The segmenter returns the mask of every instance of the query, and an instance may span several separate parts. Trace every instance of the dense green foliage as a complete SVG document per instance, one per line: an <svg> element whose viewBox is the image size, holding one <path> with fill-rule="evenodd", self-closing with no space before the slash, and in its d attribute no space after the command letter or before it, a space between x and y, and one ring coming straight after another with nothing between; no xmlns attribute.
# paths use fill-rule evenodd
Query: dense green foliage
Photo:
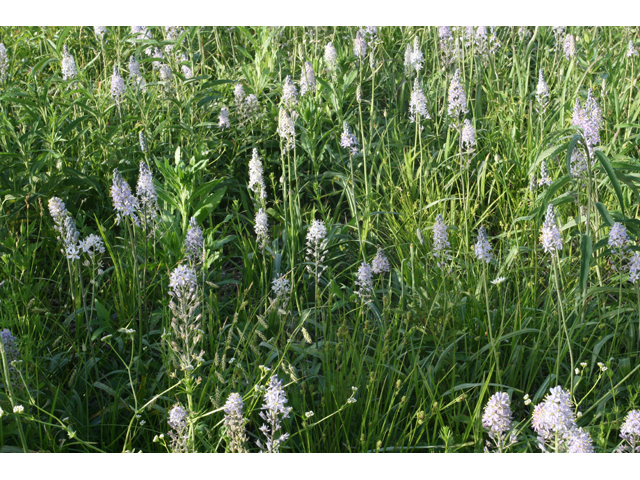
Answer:
<svg viewBox="0 0 640 480"><path fill-rule="evenodd" d="M230 449L223 423L225 401L233 391L244 397L248 450L258 452L264 387L273 373L281 379L292 411L281 430L290 434L280 451L309 452L424 451L483 451L487 437L481 414L491 393L508 392L519 440L511 451L538 451L530 423L532 409L554 385L569 389L581 415L577 423L591 434L596 451L614 451L626 412L640 405L640 298L637 284L630 282L627 263L640 235L638 213L640 197L638 56L626 57L627 45L639 35L636 28L568 28L576 38L577 56L567 60L552 28L498 28L495 52L466 40L464 27L453 31L461 51L447 63L436 27L378 28L372 58L354 56L355 28L187 28L168 40L164 27L149 27L152 39L140 39L126 27L108 27L102 41L91 27L0 29L9 60L0 90L0 323L15 335L22 362L13 365L21 378L13 380L5 358L0 395L0 446L7 451L167 451L168 411L179 402L189 414L189 449L218 453ZM191 216L204 230L204 261L196 269L203 356L193 372L176 369L168 277L179 264L190 265L182 249ZM150 164L161 212L154 230L137 227L127 218L118 225L110 193L115 167L134 190L141 160ZM83 238L96 233L105 243L101 275L64 255L47 204L53 196L63 200ZM571 124L575 100L586 101L590 89L602 110L601 140L585 175L571 176L568 167L575 149L586 153L581 131ZM306 61L312 64L318 85L295 103L296 148L285 153L278 126L285 76L290 75L298 89ZM447 113L449 85L459 68L477 144L467 155ZM417 38L425 62L418 74L430 118L411 122L409 107L416 72L404 69L405 50ZM356 294L359 266L371 263L380 246L390 261L390 272L376 275L369 303ZM540 246L540 231L549 203L553 203L565 246L555 259ZM328 230L321 276L307 251L306 236L312 220L323 220ZM249 188L249 162L255 147L263 164L267 197L261 201ZM439 213L449 227L450 255L433 255L432 228ZM607 245L613 222L623 223L632 239L623 259ZM258 99L260 111L244 118L233 97L237 83ZM473 248L482 225L494 252L490 264L476 260ZM269 241L261 247L254 232L255 215L262 206L269 217ZM64 44L76 61L78 76L63 81L61 66ZM116 104L110 91L114 65L127 83L124 98ZM546 109L541 109L535 94L541 68L551 91ZM271 284L281 274L291 282L290 299L275 298ZM340 146L345 121L360 144L356 156ZM139 61L146 93L127 74L131 55ZM328 41L337 48L337 67L332 73L323 55ZM544 160L551 183L529 189ZM160 60L174 72L170 85L152 65ZM221 108L229 107L230 128L218 127ZM140 151L139 132L146 136L147 151ZM163 60L144 53L158 47ZM22 414L11 413L15 405L25 406Z"/></svg>

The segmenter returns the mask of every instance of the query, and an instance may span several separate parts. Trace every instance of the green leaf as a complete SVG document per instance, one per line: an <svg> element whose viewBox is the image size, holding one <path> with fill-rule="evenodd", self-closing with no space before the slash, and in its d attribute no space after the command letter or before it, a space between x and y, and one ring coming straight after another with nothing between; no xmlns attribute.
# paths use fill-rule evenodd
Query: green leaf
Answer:
<svg viewBox="0 0 640 480"><path fill-rule="evenodd" d="M623 199L621 188L612 166L608 158L600 151L596 150L595 153L596 156L607 173L612 184L619 201L622 213L624 214L624 197Z"/></svg>
<svg viewBox="0 0 640 480"><path fill-rule="evenodd" d="M590 266L590 262L592 255L592 241L590 235L583 234L581 241L581 253L580 276L580 289L582 292L586 292L587 283L589 275Z"/></svg>
<svg viewBox="0 0 640 480"><path fill-rule="evenodd" d="M607 209L605 205L600 202L596 202L595 205L599 212L602 218L609 227L613 226L614 222Z"/></svg>

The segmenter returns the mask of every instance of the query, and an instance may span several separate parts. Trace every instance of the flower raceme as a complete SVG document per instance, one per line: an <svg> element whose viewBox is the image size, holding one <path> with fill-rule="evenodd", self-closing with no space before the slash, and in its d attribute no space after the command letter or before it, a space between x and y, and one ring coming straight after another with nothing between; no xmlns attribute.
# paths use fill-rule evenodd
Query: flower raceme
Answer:
<svg viewBox="0 0 640 480"><path fill-rule="evenodd" d="M540 240L542 244L544 251L553 255L551 256L556 256L558 251L563 249L563 245L562 238L559 231L554 211L554 205L549 203L546 215L545 220L541 229Z"/></svg>

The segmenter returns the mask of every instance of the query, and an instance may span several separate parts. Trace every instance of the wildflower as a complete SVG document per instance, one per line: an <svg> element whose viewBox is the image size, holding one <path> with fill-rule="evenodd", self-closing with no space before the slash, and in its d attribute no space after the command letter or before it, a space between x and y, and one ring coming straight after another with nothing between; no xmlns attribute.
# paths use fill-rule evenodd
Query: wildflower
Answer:
<svg viewBox="0 0 640 480"><path fill-rule="evenodd" d="M546 163L547 162L543 161L541 163L541 178L537 180L538 185L545 185L550 186L552 182L551 178L550 178L547 170Z"/></svg>
<svg viewBox="0 0 640 480"><path fill-rule="evenodd" d="M236 107L241 110L245 97L245 93L242 84L239 83L235 85L234 90L234 95Z"/></svg>
<svg viewBox="0 0 640 480"><path fill-rule="evenodd" d="M620 437L627 442L627 445L623 446L620 451L627 451L631 453L638 452L640 453L640 410L632 410L628 412L620 432Z"/></svg>
<svg viewBox="0 0 640 480"><path fill-rule="evenodd" d="M600 368L601 372L604 372L608 370L608 369L602 362L598 362L597 365Z"/></svg>
<svg viewBox="0 0 640 480"><path fill-rule="evenodd" d="M285 82L283 86L283 94L282 98L283 102L286 106L290 107L298 103L297 97L298 93L296 88L292 81L291 76L287 75L285 79Z"/></svg>
<svg viewBox="0 0 640 480"><path fill-rule="evenodd" d="M128 69L129 71L129 78L135 78L140 76L141 75L140 70L140 66L133 55L130 56L130 57Z"/></svg>
<svg viewBox="0 0 640 480"><path fill-rule="evenodd" d="M541 231L540 240L546 253L551 253L554 257L557 253L557 251L562 250L563 244L559 229L558 228L554 212L554 206L550 203L548 207L544 222Z"/></svg>
<svg viewBox="0 0 640 480"><path fill-rule="evenodd" d="M524 404L527 405L531 404L531 401L528 394L525 394L523 398L524 400Z"/></svg>
<svg viewBox="0 0 640 480"><path fill-rule="evenodd" d="M322 274L327 267L321 264L325 260L327 241L327 230L322 220L313 220L312 224L308 227L306 238L306 244L307 248L306 253L306 261L311 262L311 264L307 265L307 270L316 280L318 282Z"/></svg>
<svg viewBox="0 0 640 480"><path fill-rule="evenodd" d="M286 298L290 292L290 281L281 274L272 281L272 290L277 298Z"/></svg>
<svg viewBox="0 0 640 480"><path fill-rule="evenodd" d="M474 247L474 252L477 259L489 263L492 258L492 248L488 241L485 228L481 226L479 229L477 242Z"/></svg>
<svg viewBox="0 0 640 480"><path fill-rule="evenodd" d="M521 26L518 30L518 37L522 40L529 40L531 36L531 32L530 31L527 27Z"/></svg>
<svg viewBox="0 0 640 480"><path fill-rule="evenodd" d="M588 167L587 160L583 152L578 148L574 148L571 158L570 163L570 173L573 178L577 178L582 176L588 171Z"/></svg>
<svg viewBox="0 0 640 480"><path fill-rule="evenodd" d="M415 122L415 118L418 117L418 121L421 117L429 120L431 118L428 113L426 105L426 98L420 85L417 77L416 77L411 95L409 113L410 111L410 118L411 122Z"/></svg>
<svg viewBox="0 0 640 480"><path fill-rule="evenodd" d="M624 252L626 246L630 241L625 227L621 222L617 222L611 227L609 236L608 245L614 252L614 253L621 254Z"/></svg>
<svg viewBox="0 0 640 480"><path fill-rule="evenodd" d="M77 75L77 70L75 62L74 57L70 54L66 44L65 44L63 48L62 68L63 80L67 80L72 79Z"/></svg>
<svg viewBox="0 0 640 480"><path fill-rule="evenodd" d="M219 116L219 121L218 126L221 128L230 128L229 113L229 111L227 107L222 107L221 112Z"/></svg>
<svg viewBox="0 0 640 480"><path fill-rule="evenodd" d="M329 71L335 71L337 66L337 52L331 41L325 47L324 59L326 64Z"/></svg>
<svg viewBox="0 0 640 480"><path fill-rule="evenodd" d="M187 55L183 52L181 59L183 63L181 69L185 79L189 79L193 78L193 72L191 68L187 65L183 64L188 62L189 61Z"/></svg>
<svg viewBox="0 0 640 480"><path fill-rule="evenodd" d="M465 118L461 134L461 139L463 148L468 152L472 151L476 145L475 130L473 126L469 120Z"/></svg>
<svg viewBox="0 0 640 480"><path fill-rule="evenodd" d="M455 41L453 35L449 26L438 26L439 43L440 49L442 53L442 63L444 67L448 66L453 60L456 56L455 47Z"/></svg>
<svg viewBox="0 0 640 480"><path fill-rule="evenodd" d="M24 411L24 407L21 405L17 405L13 407L13 413L16 414L22 414Z"/></svg>
<svg viewBox="0 0 640 480"><path fill-rule="evenodd" d="M261 248L265 247L269 240L269 236L268 223L267 215L261 207L255 217L255 232L257 237L257 241Z"/></svg>
<svg viewBox="0 0 640 480"><path fill-rule="evenodd" d="M450 85L448 93L448 116L458 122L461 115L468 113L468 110L466 105L467 101L465 93L460 78L460 72L458 68L455 73Z"/></svg>
<svg viewBox="0 0 640 480"><path fill-rule="evenodd" d="M122 177L117 168L113 171L113 181L111 189L111 194L115 209L117 213L116 218L116 223L118 226L123 218L129 216L136 226L140 226L139 220L136 212L139 208L139 203L137 198L133 196L130 188L127 182Z"/></svg>
<svg viewBox="0 0 640 480"><path fill-rule="evenodd" d="M264 402L262 406L262 410L259 415L265 422L259 430L265 435L266 439L265 446L259 439L257 443L262 452L271 453L280 453L280 447L289 437L289 433L283 433L276 440L276 434L282 427L281 421L289 417L292 408L285 406L288 401L280 380L277 375L273 375L270 379L264 397Z"/></svg>
<svg viewBox="0 0 640 480"><path fill-rule="evenodd" d="M139 140L140 148L142 152L146 152L147 151L147 147L145 135L144 135L143 131L140 131L139 134Z"/></svg>
<svg viewBox="0 0 640 480"><path fill-rule="evenodd" d="M159 61L164 59L164 57L162 53L159 49L158 47L154 47L152 57L158 59L159 60L154 60L152 63L153 70L158 70L162 65L161 61Z"/></svg>
<svg viewBox="0 0 640 480"><path fill-rule="evenodd" d="M198 264L203 260L204 252L204 241L203 232L200 226L199 226L195 217L191 217L188 230L185 238L184 247L184 251L191 264Z"/></svg>
<svg viewBox="0 0 640 480"><path fill-rule="evenodd" d="M120 103L121 99L125 92L125 86L123 78L120 75L116 66L114 66L113 73L111 80L111 95L118 105Z"/></svg>
<svg viewBox="0 0 640 480"><path fill-rule="evenodd" d="M18 382L20 378L19 372L14 363L19 360L19 351L16 343L16 339L9 329L3 329L0 333L0 341L3 347L7 362L10 379L4 381L10 381L14 388L18 388L21 386ZM0 367L2 366L2 360L0 357ZM4 374L4 371L0 368L0 373Z"/></svg>
<svg viewBox="0 0 640 480"><path fill-rule="evenodd" d="M506 279L506 277L500 276L490 282L495 285L499 285L505 281Z"/></svg>
<svg viewBox="0 0 640 480"><path fill-rule="evenodd" d="M284 148L282 152L283 154L295 148L295 137L296 139L295 122L293 116L290 116L285 108L281 107L279 113L279 120L278 133L285 143Z"/></svg>
<svg viewBox="0 0 640 480"><path fill-rule="evenodd" d="M359 287L356 293L359 296L366 302L370 297L373 290L373 280L372 275L373 271L370 265L366 263L362 263L358 270L357 277L355 285Z"/></svg>
<svg viewBox="0 0 640 480"><path fill-rule="evenodd" d="M169 89L170 88L173 81L173 75L171 70L169 66L164 64L160 66L159 72L160 80L164 83L165 89Z"/></svg>
<svg viewBox="0 0 640 480"><path fill-rule="evenodd" d="M572 403L569 392L558 386L551 389L545 400L534 408L532 420L532 427L538 435L539 448L545 452L551 447L557 452L581 453L586 452L593 452L592 442L589 434L577 426Z"/></svg>
<svg viewBox="0 0 640 480"><path fill-rule="evenodd" d="M94 257L97 253L105 254L105 250L104 243L100 237L94 234L92 234L83 240L79 242L79 247L82 251L90 256L90 257Z"/></svg>
<svg viewBox="0 0 640 480"><path fill-rule="evenodd" d="M144 78L141 75L136 78L136 84L138 89L144 93L146 92L146 82Z"/></svg>
<svg viewBox="0 0 640 480"><path fill-rule="evenodd" d="M314 71L311 63L307 61L305 63L304 70L301 72L300 87L301 85L300 92L303 97L307 92L315 92L316 86L316 81Z"/></svg>
<svg viewBox="0 0 640 480"><path fill-rule="evenodd" d="M357 139L354 134L351 133L348 123L345 121L343 124L343 132L341 136L341 141L340 145L344 148L349 149L351 155L356 155L358 152L358 143Z"/></svg>
<svg viewBox="0 0 640 480"><path fill-rule="evenodd" d="M199 305L195 271L188 265L178 265L170 274L169 290L170 300L169 307L172 313L170 352L173 357L173 364L184 372L193 371L202 361L205 351L195 354L203 334L201 330L201 315L195 313Z"/></svg>
<svg viewBox="0 0 640 480"><path fill-rule="evenodd" d="M501 44L498 39L496 33L496 28L493 26L491 26L491 36L489 40L489 53L494 54L501 48Z"/></svg>
<svg viewBox="0 0 640 480"><path fill-rule="evenodd" d="M438 214L436 218L436 222L433 228L433 254L435 258L440 258L443 253L450 247L450 243L448 239L447 225L445 223L441 214Z"/></svg>
<svg viewBox="0 0 640 480"><path fill-rule="evenodd" d="M102 41L104 39L104 35L105 35L107 31L105 26L94 26L94 33L97 39L98 39Z"/></svg>
<svg viewBox="0 0 640 480"><path fill-rule="evenodd" d="M374 274L379 274L390 271L390 266L389 262L382 249L383 248L378 248L377 253L371 264L372 270Z"/></svg>
<svg viewBox="0 0 640 480"><path fill-rule="evenodd" d="M417 228L416 233L419 241L421 245L424 245L424 238L420 229L421 228Z"/></svg>
<svg viewBox="0 0 640 480"><path fill-rule="evenodd" d="M257 98L255 94L251 94L246 97L245 102L245 111L247 117L251 117L257 114L259 110L259 103Z"/></svg>
<svg viewBox="0 0 640 480"><path fill-rule="evenodd" d="M354 55L360 59L363 59L366 55L367 43L364 37L364 30L360 29L357 33L354 42Z"/></svg>
<svg viewBox="0 0 640 480"><path fill-rule="evenodd" d="M576 50L575 39L573 35L567 34L564 41L563 48L565 55L566 59L568 60L572 58L576 55Z"/></svg>
<svg viewBox="0 0 640 480"><path fill-rule="evenodd" d="M79 234L77 230L73 219L66 209L64 204L58 197L52 197L49 201L49 206L50 212L55 224L54 228L58 231L59 235L57 239L63 243L62 253L65 254L66 258L72 260L79 260L78 252L79 254L78 246Z"/></svg>
<svg viewBox="0 0 640 480"><path fill-rule="evenodd" d="M9 59L8 61L7 50L3 43L0 43L0 83L4 83L6 79L6 73L8 65Z"/></svg>
<svg viewBox="0 0 640 480"><path fill-rule="evenodd" d="M542 67L539 71L539 78L538 83L536 89L536 97L540 110L544 111L550 95L548 86L545 80Z"/></svg>
<svg viewBox="0 0 640 480"><path fill-rule="evenodd" d="M306 419L313 417L315 415L313 411L308 411L310 412L305 412L305 418L308 418Z"/></svg>
<svg viewBox="0 0 640 480"><path fill-rule="evenodd" d="M488 430L490 439L493 441L495 448L502 452L511 445L517 442L517 436L511 435L509 439L506 434L513 428L512 415L509 396L504 392L498 392L491 396L484 409L482 420L483 427ZM487 442L487 447L492 445ZM488 447L484 450L488 452Z"/></svg>
<svg viewBox="0 0 640 480"><path fill-rule="evenodd" d="M172 440L171 443L171 449L173 453L189 453L188 442L189 439L187 419L188 415L187 413L179 404L170 409L168 423L172 430L169 434Z"/></svg>
<svg viewBox="0 0 640 480"><path fill-rule="evenodd" d="M633 284L637 281L640 276L640 252L635 252L631 257L629 261L629 269L630 275L629 279Z"/></svg>
<svg viewBox="0 0 640 480"><path fill-rule="evenodd" d="M628 44L627 53L626 52L626 57L630 57L637 56L638 54L637 50L636 50L632 40L630 40Z"/></svg>
<svg viewBox="0 0 640 480"><path fill-rule="evenodd" d="M255 147L253 150L252 158L249 162L249 179L248 188L255 193L262 199L266 199L266 186L263 177L263 169L261 161L258 155L258 151Z"/></svg>
<svg viewBox="0 0 640 480"><path fill-rule="evenodd" d="M477 26L475 36L475 41L476 49L477 53L481 55L485 53L487 45L487 31L486 26Z"/></svg>
<svg viewBox="0 0 640 480"><path fill-rule="evenodd" d="M553 26L552 28L555 38L556 48L560 48L559 47L561 43L566 26Z"/></svg>
<svg viewBox="0 0 640 480"><path fill-rule="evenodd" d="M229 449L230 453L246 453L245 445L247 440L245 429L245 424L247 421L244 417L243 411L244 405L242 396L236 392L232 392L229 396L224 407L224 425L226 430L226 434L229 440Z"/></svg>
<svg viewBox="0 0 640 480"><path fill-rule="evenodd" d="M580 103L579 99L576 99L571 123L581 129L583 138L587 144L589 153L592 154L596 145L600 143L600 136L599 132L603 123L602 113L600 108L592 93L591 89L589 89L587 99L583 108Z"/></svg>
<svg viewBox="0 0 640 480"><path fill-rule="evenodd" d="M424 57L419 47L419 39L417 36L414 38L413 49L408 45L407 51L405 54L405 67L408 67L409 70L415 70L417 75L423 66ZM409 54L407 59L407 53Z"/></svg>

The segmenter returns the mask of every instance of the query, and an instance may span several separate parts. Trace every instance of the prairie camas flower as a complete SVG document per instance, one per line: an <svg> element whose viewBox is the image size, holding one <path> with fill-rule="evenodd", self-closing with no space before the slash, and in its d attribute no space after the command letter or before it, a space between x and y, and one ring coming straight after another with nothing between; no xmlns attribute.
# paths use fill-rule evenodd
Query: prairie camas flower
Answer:
<svg viewBox="0 0 640 480"><path fill-rule="evenodd" d="M532 418L532 427L538 435L539 448L545 453L551 449L557 452L576 453L588 453L593 452L592 440L588 433L577 426L573 409L570 393L559 386L551 388L544 401L535 407Z"/></svg>
<svg viewBox="0 0 640 480"><path fill-rule="evenodd" d="M204 355L204 351L197 352L198 345L203 335L201 328L201 314L196 314L199 305L195 271L188 265L179 265L170 273L169 292L170 299L169 307L172 313L170 337L170 347L169 351L174 365L187 375L201 364Z"/></svg>
<svg viewBox="0 0 640 480"><path fill-rule="evenodd" d="M471 152L474 148L476 146L475 131L474 127L468 119L465 119L463 125L461 133L461 139L463 148L465 149L467 153Z"/></svg>
<svg viewBox="0 0 640 480"><path fill-rule="evenodd" d="M147 148L146 139L143 131L140 131L139 134L139 142L140 148L142 152L146 152L147 150Z"/></svg>
<svg viewBox="0 0 640 480"><path fill-rule="evenodd" d="M199 226L195 217L191 217L188 230L185 238L184 247L184 252L192 265L198 265L203 261L204 251L204 241L203 232L200 226Z"/></svg>
<svg viewBox="0 0 640 480"><path fill-rule="evenodd" d="M234 98L236 106L239 110L241 109L245 98L245 92L243 86L239 83L235 85L234 90Z"/></svg>
<svg viewBox="0 0 640 480"><path fill-rule="evenodd" d="M229 453L246 453L245 445L247 440L245 429L245 424L247 421L244 417L243 411L244 405L242 396L236 392L232 392L225 403L224 410L225 415L223 424L225 428L229 443Z"/></svg>
<svg viewBox="0 0 640 480"><path fill-rule="evenodd" d="M638 54L637 50L636 50L632 40L630 40L628 44L627 52L626 53L626 57L630 57L637 56Z"/></svg>
<svg viewBox="0 0 640 480"><path fill-rule="evenodd" d="M550 186L552 182L552 181L548 173L546 165L546 163L544 160L541 162L541 166L540 179L537 180L538 185L543 185Z"/></svg>
<svg viewBox="0 0 640 480"><path fill-rule="evenodd" d="M282 151L283 154L295 148L296 131L295 130L295 122L292 114L290 117L285 108L281 107L279 113L279 123L277 132L285 143L284 147Z"/></svg>
<svg viewBox="0 0 640 480"><path fill-rule="evenodd" d="M258 150L254 148L251 160L249 162L249 179L248 188L258 196L262 200L266 199L266 186L263 177L263 170L262 163L258 155Z"/></svg>
<svg viewBox="0 0 640 480"><path fill-rule="evenodd" d="M272 290L277 298L286 298L290 292L290 281L281 274L272 281Z"/></svg>
<svg viewBox="0 0 640 480"><path fill-rule="evenodd" d="M455 73L450 85L448 92L448 115L454 122L459 123L461 115L468 113L466 95L460 79L460 72L458 68Z"/></svg>
<svg viewBox="0 0 640 480"><path fill-rule="evenodd" d="M372 262L371 266L373 273L378 274L384 273L390 271L390 265L388 260L383 251L379 246L377 253Z"/></svg>
<svg viewBox="0 0 640 480"><path fill-rule="evenodd" d="M348 123L345 121L343 124L343 132L341 136L341 141L340 145L344 148L349 149L350 155L356 155L358 152L358 143L357 139L353 133L351 133Z"/></svg>
<svg viewBox="0 0 640 480"><path fill-rule="evenodd" d="M576 55L576 50L575 39L573 35L567 34L564 40L563 48L565 55L566 59L568 60L572 58Z"/></svg>
<svg viewBox="0 0 640 480"><path fill-rule="evenodd" d="M410 106L409 110L411 122L415 122L417 116L419 122L420 118L429 119L431 118L427 110L426 103L426 98L420 85L417 77L416 77L411 95L410 102Z"/></svg>
<svg viewBox="0 0 640 480"><path fill-rule="evenodd" d="M218 127L223 128L230 128L229 113L229 111L227 107L222 107L219 117L219 120Z"/></svg>
<svg viewBox="0 0 640 480"><path fill-rule="evenodd" d="M544 222L541 231L540 238L543 248L546 253L551 253L552 256L556 256L558 251L563 249L563 245L562 238L560 234L554 212L554 206L551 202L548 207Z"/></svg>
<svg viewBox="0 0 640 480"><path fill-rule="evenodd" d="M313 263L313 265L307 265L307 269L310 275L316 276L316 281L319 281L321 274L328 267L321 265L325 258L327 229L322 220L313 220L312 224L309 226L306 237L307 253L306 260Z"/></svg>
<svg viewBox="0 0 640 480"><path fill-rule="evenodd" d="M101 238L94 234L92 234L83 240L79 242L79 247L83 252L87 254L91 257L95 257L97 253L105 254L105 250L104 243Z"/></svg>
<svg viewBox="0 0 640 480"><path fill-rule="evenodd" d="M600 136L599 132L603 123L602 113L600 108L592 93L592 89L589 89L587 99L583 108L580 103L579 99L576 99L572 120L572 124L580 128L584 139L586 143L590 154L593 154L594 148L600 141Z"/></svg>
<svg viewBox="0 0 640 480"><path fill-rule="evenodd" d="M500 452L504 452L505 449L517 442L517 436L511 435L508 439L507 433L513 428L512 415L509 396L504 392L498 392L491 396L484 409L482 420L483 427L488 431L490 439L493 441L493 446ZM488 440L485 452L488 452L491 444Z"/></svg>
<svg viewBox="0 0 640 480"><path fill-rule="evenodd" d="M101 41L104 39L104 35L105 35L107 31L105 26L94 26L94 33L97 39Z"/></svg>
<svg viewBox="0 0 640 480"><path fill-rule="evenodd" d="M474 252L477 259L489 263L492 258L492 248L488 241L485 228L481 226L478 232L478 238L477 242L474 247Z"/></svg>
<svg viewBox="0 0 640 480"><path fill-rule="evenodd" d="M189 453L188 443L189 439L187 418L188 416L187 412L179 404L170 409L168 423L172 430L168 433L172 440L170 446L172 453Z"/></svg>
<svg viewBox="0 0 640 480"><path fill-rule="evenodd" d="M419 44L419 38L416 36L414 39L413 47L410 52L408 60L409 65L408 66L410 70L415 70L416 74L423 68L424 57L420 49ZM405 62L407 60L405 55ZM409 49L406 50L409 52Z"/></svg>
<svg viewBox="0 0 640 480"><path fill-rule="evenodd" d="M169 66L165 64L162 64L159 69L159 76L164 85L165 89L169 89L171 87L173 80L173 74Z"/></svg>
<svg viewBox="0 0 640 480"><path fill-rule="evenodd" d="M373 271L371 266L366 263L362 263L358 270L357 277L355 285L359 287L356 291L356 294L366 303L370 298L373 291L373 276L372 278Z"/></svg>
<svg viewBox="0 0 640 480"><path fill-rule="evenodd" d="M6 79L7 75L7 71L8 63L9 62L6 48L3 43L0 43L0 83L4 83Z"/></svg>
<svg viewBox="0 0 640 480"><path fill-rule="evenodd" d="M189 62L187 55L184 52L181 57L182 64L181 69L185 79L189 79L193 78L193 72L190 66L183 64Z"/></svg>
<svg viewBox="0 0 640 480"><path fill-rule="evenodd" d="M447 225L445 223L441 214L438 214L436 218L436 222L433 228L433 253L434 257L439 258L444 254L446 250L450 248L450 243L448 239Z"/></svg>
<svg viewBox="0 0 640 480"><path fill-rule="evenodd" d="M629 261L628 267L630 275L629 279L633 284L637 281L640 276L640 252L634 252Z"/></svg>
<svg viewBox="0 0 640 480"><path fill-rule="evenodd" d="M130 79L139 77L141 74L140 70L140 66L133 55L131 55L130 58L128 67L129 73L129 77Z"/></svg>
<svg viewBox="0 0 640 480"><path fill-rule="evenodd" d="M263 208L260 208L255 217L255 227L254 227L257 238L257 242L262 250L265 247L269 241L269 236L268 217Z"/></svg>
<svg viewBox="0 0 640 480"><path fill-rule="evenodd" d="M72 79L77 75L77 70L75 62L74 57L70 54L66 44L65 44L63 48L62 68L63 80L67 80Z"/></svg>
<svg viewBox="0 0 640 480"><path fill-rule="evenodd" d="M303 97L307 92L315 93L316 85L316 81L314 71L311 63L307 61L304 66L304 69L301 73L300 86L300 92Z"/></svg>
<svg viewBox="0 0 640 480"><path fill-rule="evenodd" d="M10 381L14 388L20 388L20 384L18 382L20 378L19 372L16 367L16 363L20 357L18 348L16 344L16 339L9 329L3 329L0 333L0 341L3 346L6 358L9 375L10 379L5 379L5 383ZM0 368L0 378L5 372ZM2 366L2 360L0 357L0 367Z"/></svg>
<svg viewBox="0 0 640 480"><path fill-rule="evenodd" d="M154 60L152 63L153 70L158 70L162 65L161 61L159 61L164 59L164 57L162 53L158 47L154 47L153 54L152 53L153 58L156 58L160 60Z"/></svg>
<svg viewBox="0 0 640 480"><path fill-rule="evenodd" d="M140 226L139 220L136 212L139 208L139 203L137 198L132 195L131 189L127 182L122 177L117 168L113 172L113 182L110 190L115 209L117 213L116 218L116 224L119 225L122 219L129 216L136 226Z"/></svg>
<svg viewBox="0 0 640 480"><path fill-rule="evenodd" d="M363 29L359 29L357 33L354 42L354 54L358 59L362 60L366 55L367 47L367 43L364 35L365 33Z"/></svg>
<svg viewBox="0 0 640 480"><path fill-rule="evenodd" d="M545 110L550 96L549 89L544 77L543 70L542 67L539 71L539 78L538 83L536 89L536 99L539 107L541 111Z"/></svg>
<svg viewBox="0 0 640 480"><path fill-rule="evenodd" d="M293 83L290 75L286 75L285 82L283 86L283 93L282 100L284 104L288 107L292 107L293 105L297 104L298 100L297 97L298 93L297 89Z"/></svg>
<svg viewBox="0 0 640 480"><path fill-rule="evenodd" d="M263 453L280 453L280 447L289 437L289 433L283 433L276 439L276 434L282 427L281 421L289 417L292 408L284 406L288 403L282 384L277 375L273 375L270 379L264 397L264 402L262 406L262 410L259 415L265 422L259 430L266 436L265 445L258 439L257 444Z"/></svg>
<svg viewBox="0 0 640 480"><path fill-rule="evenodd" d="M120 75L116 66L114 66L113 70L113 74L111 78L111 96L119 106L121 99L125 92L125 85L124 80L121 75Z"/></svg>
<svg viewBox="0 0 640 480"><path fill-rule="evenodd" d="M621 446L620 451L633 453L635 452L640 453L640 410L632 410L629 411L621 428L620 437L628 443L625 445Z"/></svg>
<svg viewBox="0 0 640 480"><path fill-rule="evenodd" d="M609 236L608 245L612 250L615 254L622 255L625 251L630 240L625 227L621 222L617 222L611 227Z"/></svg>
<svg viewBox="0 0 640 480"><path fill-rule="evenodd" d="M49 201L48 206L55 225L54 227L59 235L57 238L63 245L62 252L68 260L79 260L79 247L78 249L79 234L77 230L73 219L67 210L62 200L57 197L52 197Z"/></svg>
<svg viewBox="0 0 640 480"><path fill-rule="evenodd" d="M324 59L328 69L331 72L335 72L337 65L337 52L332 42L329 42L325 47L324 55Z"/></svg>

